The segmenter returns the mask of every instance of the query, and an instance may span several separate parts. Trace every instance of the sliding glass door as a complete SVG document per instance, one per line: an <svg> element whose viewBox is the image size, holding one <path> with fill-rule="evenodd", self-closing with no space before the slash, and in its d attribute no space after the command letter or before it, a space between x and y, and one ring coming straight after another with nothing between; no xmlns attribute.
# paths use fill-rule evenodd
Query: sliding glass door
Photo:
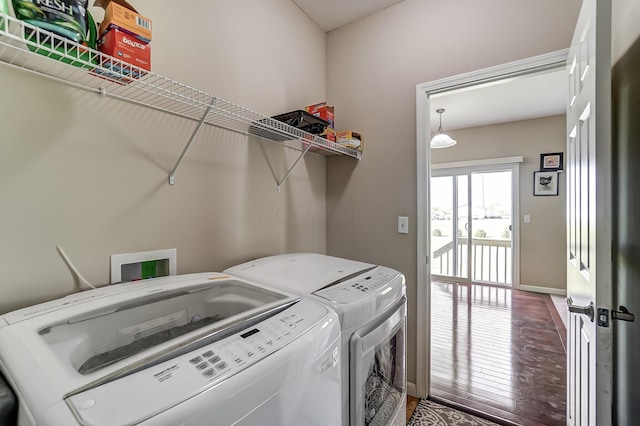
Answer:
<svg viewBox="0 0 640 426"><path fill-rule="evenodd" d="M514 272L513 261L513 208L517 191L514 191L514 165L501 165L469 168L443 169L432 170L431 189L431 273L438 279L449 279L507 285L512 285Z"/></svg>
<svg viewBox="0 0 640 426"><path fill-rule="evenodd" d="M468 273L468 255L467 251L461 242L466 240L467 236L469 188L469 180L467 175L451 175L433 176L431 182L431 245L432 251L431 274L453 277L469 278Z"/></svg>

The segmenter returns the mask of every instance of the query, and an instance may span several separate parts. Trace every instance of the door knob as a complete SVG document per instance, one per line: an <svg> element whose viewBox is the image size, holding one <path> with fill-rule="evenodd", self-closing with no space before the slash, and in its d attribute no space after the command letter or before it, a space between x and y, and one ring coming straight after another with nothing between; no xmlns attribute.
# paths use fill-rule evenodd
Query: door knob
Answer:
<svg viewBox="0 0 640 426"><path fill-rule="evenodd" d="M592 323L594 320L594 304L592 300L589 305L585 306L574 305L571 297L566 299L566 300L569 311L574 313L587 315Z"/></svg>
<svg viewBox="0 0 640 426"><path fill-rule="evenodd" d="M616 320L630 322L635 322L635 316L632 312L631 314L626 307L621 305L618 310L611 310L604 308L598 308L598 326L605 327L609 327L609 314L612 320Z"/></svg>
<svg viewBox="0 0 640 426"><path fill-rule="evenodd" d="M619 308L619 311L613 310L611 312L612 319L630 322L634 322L635 321L635 317L633 313L630 313L626 307L621 305Z"/></svg>

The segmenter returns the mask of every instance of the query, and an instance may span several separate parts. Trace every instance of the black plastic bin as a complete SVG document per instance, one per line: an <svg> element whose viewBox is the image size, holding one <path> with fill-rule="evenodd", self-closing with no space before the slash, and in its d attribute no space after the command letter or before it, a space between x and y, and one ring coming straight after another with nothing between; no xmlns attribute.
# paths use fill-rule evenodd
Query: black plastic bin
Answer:
<svg viewBox="0 0 640 426"><path fill-rule="evenodd" d="M293 127L295 127L312 134L322 134L330 124L329 122L302 110L298 110L274 116L271 118L282 122Z"/></svg>
<svg viewBox="0 0 640 426"><path fill-rule="evenodd" d="M271 117L271 119L279 121L288 125L299 129L308 133L318 135L323 133L330 123L307 112L302 110L297 110ZM264 123L266 126L270 120L260 120L255 125L251 125L248 133L261 137L277 141L283 141L292 139L289 133L286 134L274 129L275 130L268 129L259 125L258 123Z"/></svg>

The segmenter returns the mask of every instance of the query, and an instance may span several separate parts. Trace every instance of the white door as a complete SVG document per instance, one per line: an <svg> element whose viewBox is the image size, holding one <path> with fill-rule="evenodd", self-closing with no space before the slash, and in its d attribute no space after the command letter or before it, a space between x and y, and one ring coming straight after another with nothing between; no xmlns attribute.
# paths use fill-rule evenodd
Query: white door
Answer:
<svg viewBox="0 0 640 426"><path fill-rule="evenodd" d="M611 327L597 326L600 318L597 308L610 309L611 299L611 112L611 62L610 58L611 16L611 0L584 0L568 58L571 93L567 109L567 125L568 246L567 287L570 312L569 318L567 370L567 420L570 425L611 425Z"/></svg>

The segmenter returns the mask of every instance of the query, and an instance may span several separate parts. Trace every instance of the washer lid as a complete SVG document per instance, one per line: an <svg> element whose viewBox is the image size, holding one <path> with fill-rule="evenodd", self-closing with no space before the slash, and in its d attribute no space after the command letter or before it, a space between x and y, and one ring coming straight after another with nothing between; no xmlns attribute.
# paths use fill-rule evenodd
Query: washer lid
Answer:
<svg viewBox="0 0 640 426"><path fill-rule="evenodd" d="M294 299L287 295L235 279L228 276L224 279L197 280L189 285L167 288L157 287L157 291L136 294L127 300L103 305L76 315L71 315L36 331L40 337L64 364L69 363L78 374L86 376L130 358L140 359L146 352L148 359L154 353L182 346L202 335L208 335L218 329L222 330L232 324L288 304ZM124 369L130 366L121 363Z"/></svg>
<svg viewBox="0 0 640 426"><path fill-rule="evenodd" d="M228 336L167 358L162 362L64 398L67 404L81 424L89 426L115 426L139 424L211 424L238 425L246 414L265 404L281 391L297 389L303 384L327 380L323 372L338 365L332 362L328 350L340 336L337 316L324 305L302 297L298 302L273 315L247 327L236 327ZM310 374L302 373L313 364L316 369ZM318 356L325 353L322 372ZM203 413L210 413L209 421L203 422Z"/></svg>
<svg viewBox="0 0 640 426"><path fill-rule="evenodd" d="M311 294L326 287L332 286L375 268L376 265L324 255L311 253L297 253L266 257L252 261L227 269L226 273L299 294Z"/></svg>

